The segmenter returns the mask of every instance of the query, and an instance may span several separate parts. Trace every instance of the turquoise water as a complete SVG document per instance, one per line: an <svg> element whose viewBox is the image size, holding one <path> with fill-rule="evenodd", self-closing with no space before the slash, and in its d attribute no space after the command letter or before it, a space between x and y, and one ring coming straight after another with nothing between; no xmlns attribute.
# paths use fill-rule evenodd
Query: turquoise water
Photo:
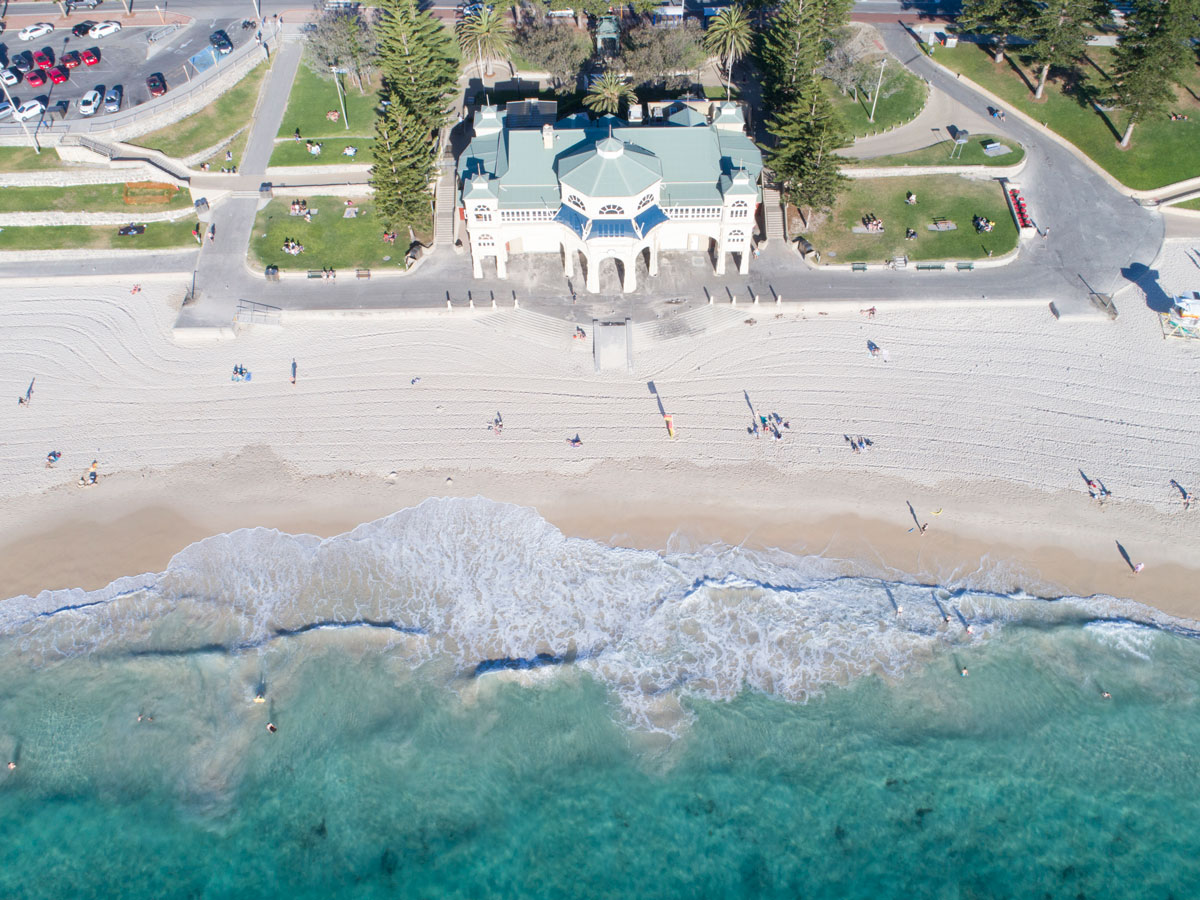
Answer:
<svg viewBox="0 0 1200 900"><path fill-rule="evenodd" d="M0 604L0 752L19 766L0 773L0 896L8 898L455 897L1156 898L1200 896L1199 644L1189 624L1113 598L1047 600L838 576L828 562L716 547L654 555L565 539L530 511L479 501L436 501L325 542L261 531L220 536L187 549L164 574L124 580L99 593L62 592Z"/></svg>

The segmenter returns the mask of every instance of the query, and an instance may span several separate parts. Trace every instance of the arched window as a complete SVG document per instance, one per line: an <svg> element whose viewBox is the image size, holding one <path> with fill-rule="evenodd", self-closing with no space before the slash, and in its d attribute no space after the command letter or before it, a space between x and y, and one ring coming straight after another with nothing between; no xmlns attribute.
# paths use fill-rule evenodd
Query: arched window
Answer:
<svg viewBox="0 0 1200 900"><path fill-rule="evenodd" d="M729 242L734 243L745 241L745 233L741 230L734 230L729 233Z"/></svg>
<svg viewBox="0 0 1200 900"><path fill-rule="evenodd" d="M650 205L653 201L653 194L649 193L642 197L639 202L637 208L639 211Z"/></svg>
<svg viewBox="0 0 1200 900"><path fill-rule="evenodd" d="M583 200L576 195L572 194L567 196L567 203L575 207L580 210L584 210L585 206Z"/></svg>
<svg viewBox="0 0 1200 900"><path fill-rule="evenodd" d="M491 215L491 211L485 206L476 206L473 210L474 220L478 222L490 222L492 218Z"/></svg>
<svg viewBox="0 0 1200 900"><path fill-rule="evenodd" d="M748 216L749 212L749 208L747 202L743 200L736 200L731 207L731 218L743 218Z"/></svg>
<svg viewBox="0 0 1200 900"><path fill-rule="evenodd" d="M477 240L477 246L481 248L493 248L495 245L495 240L493 235L481 235Z"/></svg>
<svg viewBox="0 0 1200 900"><path fill-rule="evenodd" d="M608 204L600 208L599 215L606 216L621 216L625 215L624 209L620 205L614 204Z"/></svg>

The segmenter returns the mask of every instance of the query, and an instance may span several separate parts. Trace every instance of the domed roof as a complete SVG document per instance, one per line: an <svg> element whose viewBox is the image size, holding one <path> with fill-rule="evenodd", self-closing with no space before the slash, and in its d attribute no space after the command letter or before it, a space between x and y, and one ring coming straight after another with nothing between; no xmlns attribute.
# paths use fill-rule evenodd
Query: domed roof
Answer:
<svg viewBox="0 0 1200 900"><path fill-rule="evenodd" d="M560 182L589 197L630 197L641 193L663 179L660 160L651 152L608 135L597 141L593 146L559 160L557 165Z"/></svg>

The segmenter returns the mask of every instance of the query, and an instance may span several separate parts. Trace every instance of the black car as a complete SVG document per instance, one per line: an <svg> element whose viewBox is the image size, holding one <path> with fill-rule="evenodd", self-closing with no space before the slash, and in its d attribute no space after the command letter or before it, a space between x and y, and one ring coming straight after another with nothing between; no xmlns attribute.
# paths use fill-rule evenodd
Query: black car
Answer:
<svg viewBox="0 0 1200 900"><path fill-rule="evenodd" d="M217 50L219 54L224 55L231 53L233 49L233 45L230 39L224 30L219 30L210 35L209 41L213 48Z"/></svg>
<svg viewBox="0 0 1200 900"><path fill-rule="evenodd" d="M131 224L119 228L118 233L119 236L129 236L140 235L145 232L145 225Z"/></svg>
<svg viewBox="0 0 1200 900"><path fill-rule="evenodd" d="M35 67L31 51L23 51L12 57L11 66L21 73L25 74L33 70Z"/></svg>
<svg viewBox="0 0 1200 900"><path fill-rule="evenodd" d="M76 37L86 37L90 32L91 28L97 24L95 21L85 21L78 24L72 28L72 34Z"/></svg>

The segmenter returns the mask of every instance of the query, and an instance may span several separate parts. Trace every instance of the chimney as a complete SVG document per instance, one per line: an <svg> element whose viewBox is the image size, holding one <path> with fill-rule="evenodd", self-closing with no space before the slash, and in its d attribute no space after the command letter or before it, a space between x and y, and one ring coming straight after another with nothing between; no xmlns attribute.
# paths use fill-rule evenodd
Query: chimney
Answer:
<svg viewBox="0 0 1200 900"><path fill-rule="evenodd" d="M553 126L548 123L542 126L543 147L548 150L553 149L554 141Z"/></svg>

